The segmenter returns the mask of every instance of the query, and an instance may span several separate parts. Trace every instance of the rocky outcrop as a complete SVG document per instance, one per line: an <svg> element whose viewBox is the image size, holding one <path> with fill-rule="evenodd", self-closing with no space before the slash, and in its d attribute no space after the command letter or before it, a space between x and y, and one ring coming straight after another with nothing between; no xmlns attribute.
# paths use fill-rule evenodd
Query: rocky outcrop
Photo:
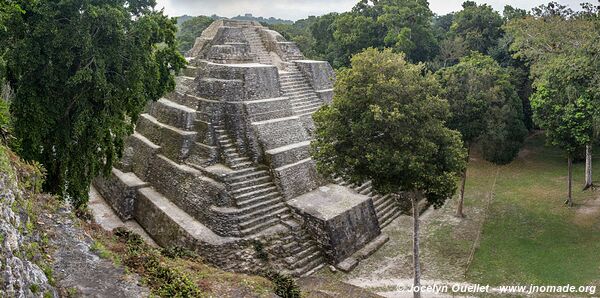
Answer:
<svg viewBox="0 0 600 298"><path fill-rule="evenodd" d="M40 241L40 234L30 228L34 225L28 212L22 203L25 199L24 194L18 184L14 169L10 163L6 150L0 144L0 260L1 264L0 287L0 297L42 297L47 293L56 297L56 291L41 268L33 262L33 258L40 258L31 254Z"/></svg>
<svg viewBox="0 0 600 298"><path fill-rule="evenodd" d="M74 294L85 297L147 297L150 291L139 285L139 278L135 275L127 274L110 260L101 258L93 251L93 241L77 222L68 206L54 200L51 196L37 193L42 175L33 167L23 163L7 149L0 145L0 261L1 265L0 280L0 297L56 297Z"/></svg>

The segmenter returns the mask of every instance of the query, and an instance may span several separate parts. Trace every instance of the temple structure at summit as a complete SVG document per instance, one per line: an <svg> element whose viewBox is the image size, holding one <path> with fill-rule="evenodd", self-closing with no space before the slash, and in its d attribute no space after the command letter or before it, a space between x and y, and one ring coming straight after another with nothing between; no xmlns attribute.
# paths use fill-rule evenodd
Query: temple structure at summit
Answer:
<svg viewBox="0 0 600 298"><path fill-rule="evenodd" d="M322 106L332 101L334 73L328 62L306 60L295 44L287 41L278 33L251 21L218 20L205 30L187 55L189 66L177 78L176 90L149 106L137 123L134 134L128 138L123 159L113 170L111 177L95 179L94 185L122 219L135 219L159 245L166 247L178 246L196 251L208 262L225 269L242 272L255 272L269 268L297 275L309 274L325 264L330 264L349 271L361 260L388 240L380 229L400 214L400 207L392 197L379 195L372 190L369 183L357 186L320 176L310 155L310 145L314 129L312 114Z"/></svg>

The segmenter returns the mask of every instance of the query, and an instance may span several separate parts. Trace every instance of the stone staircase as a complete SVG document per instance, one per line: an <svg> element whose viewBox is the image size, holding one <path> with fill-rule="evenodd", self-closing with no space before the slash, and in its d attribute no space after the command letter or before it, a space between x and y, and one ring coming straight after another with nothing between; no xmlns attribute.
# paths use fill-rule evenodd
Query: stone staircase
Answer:
<svg viewBox="0 0 600 298"><path fill-rule="evenodd" d="M291 218L291 212L285 203L281 194L274 183L266 167L254 164L249 158L241 155L238 150L235 143L229 136L225 128L221 123L214 126L224 161L234 172L228 175L225 179L226 184L234 197L236 205L241 211L239 215L239 223L242 236L246 236L253 235L278 224L283 220Z"/></svg>
<svg viewBox="0 0 600 298"><path fill-rule="evenodd" d="M351 188L358 192L360 194L365 195L372 199L375 209L379 224L382 229L391 223L391 222L402 214L402 212L398 204L392 195L381 195L376 192L372 189L372 183L373 182L369 181L360 185L351 184L344 181L340 178L335 178L334 180L337 184Z"/></svg>
<svg viewBox="0 0 600 298"><path fill-rule="evenodd" d="M256 28L250 27L244 27L242 31L249 44L251 52L257 55L258 63L270 65L274 65L273 60L268 51L264 45L262 40Z"/></svg>
<svg viewBox="0 0 600 298"><path fill-rule="evenodd" d="M318 96L314 90L306 80L300 70L296 65L289 65L286 69L286 71L280 71L280 83L284 96L289 97L295 115L302 115L311 114L318 110L323 105L323 101Z"/></svg>
<svg viewBox="0 0 600 298"><path fill-rule="evenodd" d="M295 276L306 276L311 274L326 264L326 262L324 257L316 242L307 234L303 232L299 225L296 221L292 220L293 221L285 221L284 224L292 231L291 234L283 238L280 248L286 256L284 260L287 269L283 270L286 273Z"/></svg>

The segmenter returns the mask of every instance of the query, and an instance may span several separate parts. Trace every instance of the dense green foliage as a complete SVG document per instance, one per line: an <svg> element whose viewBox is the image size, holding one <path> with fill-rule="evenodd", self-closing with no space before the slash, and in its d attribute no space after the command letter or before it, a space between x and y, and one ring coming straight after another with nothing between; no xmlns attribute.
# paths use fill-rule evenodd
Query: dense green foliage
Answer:
<svg viewBox="0 0 600 298"><path fill-rule="evenodd" d="M316 127L316 139L313 144L314 157L321 172L327 175L338 175L352 182L372 180L375 188L383 193L406 191L421 191L433 205L439 206L456 191L457 173L463 172L465 153L460 140L460 134L445 127L445 121L449 115L448 103L438 96L441 90L433 75L425 72L423 64L415 65L406 62L403 54L395 54L390 50L379 51L371 48L353 57L352 68L340 71L336 83L333 103L319 110L314 116Z"/></svg>
<svg viewBox="0 0 600 298"><path fill-rule="evenodd" d="M593 118L597 115L595 109L599 102L600 96L598 85L600 81L598 70L600 66L598 48L600 44L600 38L597 33L598 25L597 10L592 7L585 11L576 13L564 6L554 3L534 8L534 15L513 19L505 26L507 31L513 40L510 47L516 57L524 59L531 65L531 72L536 90L532 98L532 102L536 123L546 130L549 142L562 148L571 156L593 137Z"/></svg>
<svg viewBox="0 0 600 298"><path fill-rule="evenodd" d="M339 14L333 13L318 17L310 17L304 20L300 20L291 25L279 25L271 26L274 30L282 31L284 36L290 40L296 42L307 57L317 59L324 59L330 62L336 68L349 66L351 56L371 47L382 49L390 48L397 52L404 52L410 61L425 61L435 56L437 52L437 42L432 25L433 14L425 0L412 1L406 0L386 0L374 1L362 0L349 12Z"/></svg>
<svg viewBox="0 0 600 298"><path fill-rule="evenodd" d="M292 276L283 274L276 271L269 271L265 273L265 277L273 282L274 286L274 293L280 297L287 298L298 298L302 297L301 291L296 281Z"/></svg>
<svg viewBox="0 0 600 298"><path fill-rule="evenodd" d="M545 71L536 83L536 91L532 98L532 105L534 112L534 119L546 132L548 142L566 151L569 156L573 156L577 150L581 150L585 145L590 143L593 131L593 117L597 113L600 96L590 88L590 79L589 72L597 71L586 57L558 56L547 62L544 67ZM597 84L598 80L592 83Z"/></svg>
<svg viewBox="0 0 600 298"><path fill-rule="evenodd" d="M457 65L440 70L437 74L444 89L444 96L448 99L452 114L448 123L448 127L460 131L464 142L467 147L476 142L481 141L484 158L493 162L505 164L511 161L517 154L527 133L523 121L522 104L510 79L510 73L490 57L479 53L474 53L462 59Z"/></svg>
<svg viewBox="0 0 600 298"><path fill-rule="evenodd" d="M190 50L194 45L196 38L200 36L201 34L214 20L213 18L204 16L199 16L188 19L181 24L177 33L177 38L179 42L179 49L182 54Z"/></svg>
<svg viewBox="0 0 600 298"><path fill-rule="evenodd" d="M502 35L501 27L503 24L503 20L499 13L492 9L490 5L485 4L479 5L472 1L467 1L463 3L463 10L459 11L454 17L450 29L450 33L453 38L459 38L464 41L465 45L469 50L476 51L483 53L487 53L490 48L496 45L498 40Z"/></svg>
<svg viewBox="0 0 600 298"><path fill-rule="evenodd" d="M119 0L41 1L16 1L25 12L11 14L5 21L7 31L2 36L0 43L6 50L7 80L16 93L10 107L14 123L14 134L21 144L19 153L27 160L37 160L49 171L45 190L70 199L78 206L87 202L89 186L92 179L102 172L108 175L114 161L121 155L124 137L132 133L133 125L149 100L155 100L174 87L173 73L184 66L185 61L177 51L175 37L175 22L153 9L154 0L132 1Z"/></svg>

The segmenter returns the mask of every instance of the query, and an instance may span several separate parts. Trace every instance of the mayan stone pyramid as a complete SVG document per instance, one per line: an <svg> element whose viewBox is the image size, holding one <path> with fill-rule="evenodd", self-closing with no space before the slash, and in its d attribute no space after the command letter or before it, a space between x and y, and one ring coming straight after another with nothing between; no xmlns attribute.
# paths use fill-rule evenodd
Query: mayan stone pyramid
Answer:
<svg viewBox="0 0 600 298"><path fill-rule="evenodd" d="M123 160L113 169L111 178L97 178L93 184L123 220L136 220L158 244L164 247L178 246L196 251L208 262L225 269L243 272L256 272L269 267L295 275L309 274L325 264L334 265L343 270L349 270L388 239L380 230L400 213L399 205L392 197L378 195L372 191L369 182L359 186L321 177L317 172L309 151L314 125L311 114L332 100L334 73L328 62L306 60L295 44L287 41L279 34L254 22L225 20L218 20L203 32L188 55L189 66L177 79L176 91L149 105L138 121L134 134L128 138Z"/></svg>

